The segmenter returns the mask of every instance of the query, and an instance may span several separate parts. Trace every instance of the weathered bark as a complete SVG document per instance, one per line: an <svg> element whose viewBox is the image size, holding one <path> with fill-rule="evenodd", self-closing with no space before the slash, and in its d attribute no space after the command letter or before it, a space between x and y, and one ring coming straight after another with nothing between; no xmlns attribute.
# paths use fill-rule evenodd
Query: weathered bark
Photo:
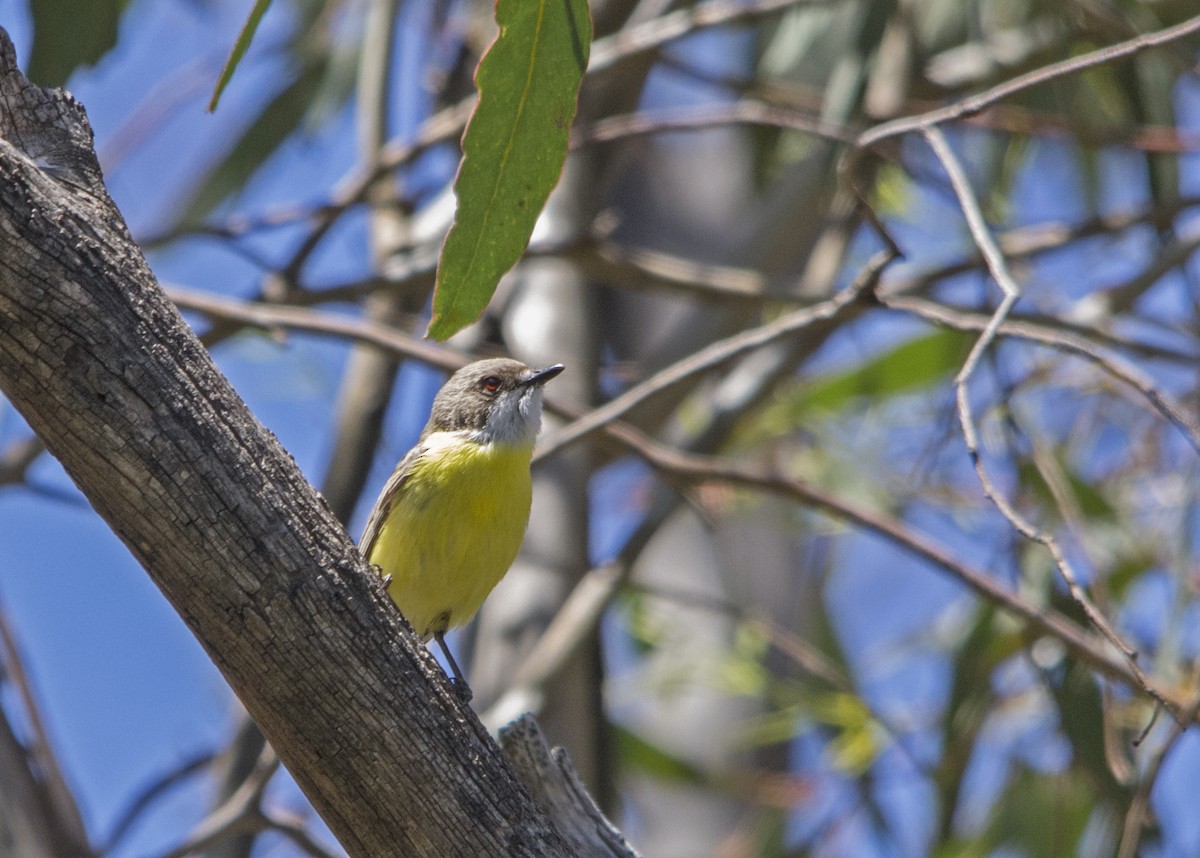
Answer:
<svg viewBox="0 0 1200 858"><path fill-rule="evenodd" d="M239 399L160 289L103 187L84 112L68 95L32 86L20 75L7 33L0 34L0 387L188 623L336 836L352 855L565 855L571 852L474 717L458 704L432 658L416 643L337 521L303 478L292 460Z"/></svg>

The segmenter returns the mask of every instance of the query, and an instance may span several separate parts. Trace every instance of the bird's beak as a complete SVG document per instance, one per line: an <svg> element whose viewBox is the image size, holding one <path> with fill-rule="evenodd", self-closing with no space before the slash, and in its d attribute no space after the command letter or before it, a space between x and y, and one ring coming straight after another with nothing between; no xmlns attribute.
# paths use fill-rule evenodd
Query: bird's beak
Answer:
<svg viewBox="0 0 1200 858"><path fill-rule="evenodd" d="M531 376L521 382L522 386L541 386L561 373L565 367L561 364L556 364L539 370L535 370Z"/></svg>

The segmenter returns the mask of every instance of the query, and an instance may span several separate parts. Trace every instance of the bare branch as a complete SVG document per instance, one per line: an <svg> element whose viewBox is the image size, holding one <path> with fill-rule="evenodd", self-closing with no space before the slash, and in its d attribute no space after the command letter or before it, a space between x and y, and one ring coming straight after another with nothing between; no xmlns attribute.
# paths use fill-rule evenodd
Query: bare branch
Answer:
<svg viewBox="0 0 1200 858"><path fill-rule="evenodd" d="M940 108L915 116L906 116L875 126L861 134L856 145L857 153L865 150L888 138L920 131L973 115L1010 96L1054 79L1070 75L1135 54L1146 49L1164 45L1200 31L1200 15L1161 30L1136 36L1125 41L1042 67Z"/></svg>
<svg viewBox="0 0 1200 858"><path fill-rule="evenodd" d="M588 67L588 76L603 73L618 62L659 48L668 43L703 29L735 24L796 7L830 5L837 0L754 0L747 2L740 0L711 0L706 3L673 11L636 25L622 29L610 36L596 39L592 45Z"/></svg>
<svg viewBox="0 0 1200 858"><path fill-rule="evenodd" d="M209 750L189 758L163 775L156 778L136 794L113 826L101 850L105 854L112 852L138 820L141 815L157 800L177 785L210 766L216 755Z"/></svg>
<svg viewBox="0 0 1200 858"><path fill-rule="evenodd" d="M31 437L13 441L0 457L0 486L14 484L20 484L25 482L29 468L44 451L44 447L40 440L35 437Z"/></svg>
<svg viewBox="0 0 1200 858"><path fill-rule="evenodd" d="M31 772L37 780L36 787L43 800L40 809L45 816L49 836L56 838L58 847L73 854L88 856L93 854L82 816L57 758L14 635L5 614L0 611L0 676L11 680L32 734L31 741L25 751ZM16 775L13 771L14 785Z"/></svg>
<svg viewBox="0 0 1200 858"><path fill-rule="evenodd" d="M856 282L826 301L785 314L775 321L744 331L709 345L657 373L609 402L548 436L538 445L535 460L551 455L612 423L638 405L691 377L704 373L750 351L792 336L817 322L830 319L859 300L873 287L884 266L893 258L889 252L877 256Z"/></svg>
<svg viewBox="0 0 1200 858"><path fill-rule="evenodd" d="M996 335L1025 340L1078 356L1139 393L1156 412L1176 427L1195 451L1200 455L1200 421L1141 369L1075 331L1060 329L1048 324L1011 318L1003 321L995 331ZM984 331L993 317L958 310L929 300L912 297L889 297L885 295L879 298L886 307L914 314L940 325L963 331Z"/></svg>
<svg viewBox="0 0 1200 858"><path fill-rule="evenodd" d="M854 136L844 128L793 110L753 100L739 100L734 102L671 112L641 112L606 117L589 125L578 126L572 130L571 147L577 149L591 145L647 135L686 131L696 131L739 124L761 125L805 132L831 141L849 144L854 142Z"/></svg>
<svg viewBox="0 0 1200 858"><path fill-rule="evenodd" d="M163 854L162 858L183 858L190 854L203 851L228 838L258 830L259 807L263 793L280 764L279 758L268 744L263 749L251 773L240 786L217 807L176 847Z"/></svg>
<svg viewBox="0 0 1200 858"><path fill-rule="evenodd" d="M1166 700L1160 696L1138 664L1135 651L1115 631L1084 590L1071 562L1054 536L1028 521L995 486L980 453L977 431L969 396L969 382L984 354L994 341L1002 324L1020 296L1020 291L985 223L981 210L960 163L938 126L923 128L923 133L946 171L973 238L984 257L991 275L1004 293L1004 297L976 342L955 379L956 398L961 429L968 452L984 493L1018 532L1028 539L1042 544L1051 555L1071 594L1093 624L1126 658L1133 674L1144 690L1166 707Z"/></svg>
<svg viewBox="0 0 1200 858"><path fill-rule="evenodd" d="M1150 798L1166 758L1200 715L1200 694L1196 694L1177 715L1163 744L1151 758L1142 775L1136 791L1127 809L1117 858L1134 858L1140 853L1138 849L1150 810Z"/></svg>

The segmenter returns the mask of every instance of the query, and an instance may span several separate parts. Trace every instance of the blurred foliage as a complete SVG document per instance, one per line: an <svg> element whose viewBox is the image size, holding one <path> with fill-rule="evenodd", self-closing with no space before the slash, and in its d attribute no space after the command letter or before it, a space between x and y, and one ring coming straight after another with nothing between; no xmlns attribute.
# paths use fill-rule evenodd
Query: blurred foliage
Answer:
<svg viewBox="0 0 1200 858"><path fill-rule="evenodd" d="M243 124L243 132L198 173L189 193L177 203L175 222L167 227L166 233L200 226L218 206L243 189L265 163L304 126L307 117L329 118L351 97L355 81L351 70L357 66L358 44L331 36L326 6L318 0L291 0L287 7L295 15L291 38L279 49L283 54L285 71L277 90L262 102ZM274 8L277 15L283 7L279 4ZM239 45L245 52L249 45Z"/></svg>
<svg viewBox="0 0 1200 858"><path fill-rule="evenodd" d="M694 784L703 783L706 779L703 770L690 764L660 747L625 730L617 728L614 732L617 756L623 768L633 772L639 772L660 780Z"/></svg>
<svg viewBox="0 0 1200 858"><path fill-rule="evenodd" d="M904 341L883 355L863 361L849 369L795 383L791 398L785 395L777 405L785 410L778 418L786 425L796 426L803 415L813 411L838 412L846 408L854 398L863 398L875 405L893 397L929 389L951 378L961 365L971 345L971 337L955 331L939 330L930 334Z"/></svg>
<svg viewBox="0 0 1200 858"><path fill-rule="evenodd" d="M120 18L128 4L128 0L91 0L85 3L69 3L62 0L30 0L30 11L33 24L33 43L28 62L27 75L33 82L48 86L63 86L75 69L95 65L116 43Z"/></svg>

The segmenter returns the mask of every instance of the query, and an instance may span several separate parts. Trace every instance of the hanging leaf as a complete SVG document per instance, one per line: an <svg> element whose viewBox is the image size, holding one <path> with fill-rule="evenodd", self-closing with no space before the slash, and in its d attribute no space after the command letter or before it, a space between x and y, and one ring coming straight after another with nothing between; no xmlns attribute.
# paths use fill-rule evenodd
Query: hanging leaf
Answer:
<svg viewBox="0 0 1200 858"><path fill-rule="evenodd" d="M563 168L580 83L587 64L591 38L591 24L586 0L498 0L495 14L500 33L480 62L476 75L479 100L463 138L463 157L455 183L458 208L439 261L429 336L443 340L479 317L490 299L501 276L515 264L528 242L535 223Z"/></svg>
<svg viewBox="0 0 1200 858"><path fill-rule="evenodd" d="M252 41L261 20L270 5L271 0L256 0L237 38L229 56L220 74L207 108L208 112L214 112L223 91Z"/></svg>

